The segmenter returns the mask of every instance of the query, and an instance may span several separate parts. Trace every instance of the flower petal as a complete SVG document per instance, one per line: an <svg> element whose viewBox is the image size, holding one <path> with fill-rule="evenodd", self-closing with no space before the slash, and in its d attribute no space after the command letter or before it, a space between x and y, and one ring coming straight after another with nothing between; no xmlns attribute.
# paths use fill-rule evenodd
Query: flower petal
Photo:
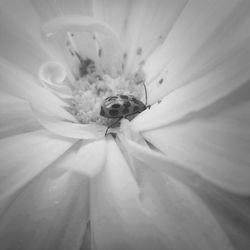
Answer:
<svg viewBox="0 0 250 250"><path fill-rule="evenodd" d="M55 18L45 24L44 23L43 29L44 33L48 36L50 36L58 32L73 32L80 31L93 33L95 32L99 32L103 34L108 36L113 37L116 42L120 42L117 36L111 27L111 26L108 25L91 17L83 16L68 16L64 15L66 16Z"/></svg>
<svg viewBox="0 0 250 250"><path fill-rule="evenodd" d="M132 141L145 146L148 146L147 142L145 140L141 134L141 133L138 132L133 124L133 123L126 119L122 119L120 125L120 133L126 138L132 140Z"/></svg>
<svg viewBox="0 0 250 250"><path fill-rule="evenodd" d="M147 80L154 83L149 88L150 95L149 99L154 102L165 96L170 92L179 87L198 79L212 71L216 70L217 66L226 61L233 59L233 54L240 46L247 46L249 38L245 31L249 26L249 3L245 1L238 2L234 1L215 1L213 0L205 3L194 1L189 1L173 27L163 46L157 50L154 54L148 61L144 68L147 75ZM236 65L238 69L243 65Z"/></svg>
<svg viewBox="0 0 250 250"><path fill-rule="evenodd" d="M63 104L63 102L56 98L50 93L42 88L38 85L38 81L29 74L17 67L13 64L3 58L0 58L0 65L1 73L0 75L1 79L1 83L0 90L9 93L9 94L26 100L36 104L36 100L41 102L41 99L45 97L49 101L59 102L57 103ZM41 94L42 98L39 98Z"/></svg>
<svg viewBox="0 0 250 250"><path fill-rule="evenodd" d="M232 249L228 240L218 224L209 211L191 191L184 185L171 179L166 179L167 183L163 185L164 189L161 194L149 188L147 200L142 202L139 195L140 191L133 177L130 169L117 146L113 140L109 137L108 144L108 153L106 166L98 177L92 180L91 185L91 220L94 248L102 250L107 249L111 250L115 249L126 250L154 249L161 250L168 249L207 249ZM152 175L148 180L152 179Z"/></svg>
<svg viewBox="0 0 250 250"><path fill-rule="evenodd" d="M219 18L210 32L210 36L204 38L197 50L193 47L192 57L183 64L178 71L173 69L174 73L171 77L171 71L166 82L159 85L162 79L155 85L148 89L149 95L149 103L155 102L164 97L163 101L160 105L156 105L154 112L145 112L136 119L137 126L140 126L140 130L147 130L166 125L182 118L192 113L200 110L214 103L239 88L243 85L248 83L250 76L249 68L250 64L249 58L250 54L250 39L245 30L250 26L249 9L249 2L240 2L235 6L236 2L233 2L225 8L223 2L216 2L221 6L215 11L216 5L212 6L210 2L206 4L211 5L208 11L201 3L200 7L207 16L211 12L216 14L216 21ZM188 4L190 11L189 16L196 7ZM207 22L206 27L210 29L210 23ZM163 55L167 57L167 53L162 51ZM206 18L210 18L211 14ZM184 19L182 23L184 26ZM186 67L182 68L184 64ZM185 50L189 53L188 49Z"/></svg>
<svg viewBox="0 0 250 250"><path fill-rule="evenodd" d="M0 70L1 68L0 75L1 83L0 90L4 91L10 94L20 98L24 99L29 102L35 110L48 116L59 117L60 119L64 119L73 122L78 122L73 115L72 115L63 108L68 105L63 101L44 88L40 87L36 82L36 80L7 61L1 58L0 63Z"/></svg>
<svg viewBox="0 0 250 250"><path fill-rule="evenodd" d="M63 36L64 33L64 39L67 39L66 45L66 49L69 55L71 55L72 67L74 64L73 59L75 59L75 51L83 58L90 55L90 58L93 60L97 59L102 65L102 70L104 70L111 67L110 63L103 65L105 62L109 62L108 58L110 59L112 58L111 62L114 63L113 59L119 60L121 57L121 43L117 35L113 30L112 27L105 23L92 17L87 16L73 15L66 15L57 17L44 24L43 29L44 33L49 37L56 34ZM84 54L85 50L77 49L87 45L90 49L89 53ZM76 70L72 69L72 73ZM116 64L113 65L114 69ZM83 44L82 40L85 40ZM80 33L80 35L75 33ZM112 70L110 68L109 72ZM85 35L87 32L87 36Z"/></svg>
<svg viewBox="0 0 250 250"><path fill-rule="evenodd" d="M246 85L229 97L222 100L216 104L190 117L170 126L164 127L151 131L143 132L143 136L156 147L166 154L168 160L179 164L200 174L205 178L213 183L231 191L243 194L250 194L250 184L249 151L250 139L249 128L250 124L249 117L250 104L249 99L250 85Z"/></svg>
<svg viewBox="0 0 250 250"><path fill-rule="evenodd" d="M230 61L225 62L219 66L218 66L216 70L198 80L191 83L171 93L159 104L154 105L151 109L144 112L133 121L138 130L143 131L154 129L167 125L182 119L209 106L230 94L240 88L241 86L249 84L250 74L249 68L250 64L249 58L250 54L250 45L249 47L249 54L243 47L240 54L234 55L234 58Z"/></svg>
<svg viewBox="0 0 250 250"><path fill-rule="evenodd" d="M51 3L56 9L57 7L57 10L66 15L66 14L70 14L89 15L92 13L92 0L73 0L69 2L68 0L58 0L54 3L53 3L50 1L49 3L51 7Z"/></svg>
<svg viewBox="0 0 250 250"><path fill-rule="evenodd" d="M250 246L249 231L250 233L250 216L249 211L250 201L248 196L239 196L218 188L203 179L203 181L194 183L192 189L204 202L210 209L217 220L221 225L235 248L236 249L244 250L248 250Z"/></svg>
<svg viewBox="0 0 250 250"><path fill-rule="evenodd" d="M162 43L182 10L187 2L186 0L170 1L152 1L148 0L144 1L108 1L94 1L93 8L94 16L103 21L111 25L117 33L125 46L125 52L126 56L124 59L127 73L130 74L137 72L138 67L142 66L147 58L154 50L158 46Z"/></svg>
<svg viewBox="0 0 250 250"><path fill-rule="evenodd" d="M64 0L51 1L29 0L32 6L41 20L42 20L42 24L39 28L42 30L43 25L56 17L60 16L61 17L65 15L85 15L92 16L92 2L88 0L73 0L69 2ZM47 45L53 52L56 56L57 60L61 59L59 60L66 66L67 74L73 81L78 72L79 65L79 61L77 58L73 58L68 48L68 39L70 34L59 34L61 35L51 37L50 39L46 39ZM92 38L90 42L93 42Z"/></svg>
<svg viewBox="0 0 250 250"><path fill-rule="evenodd" d="M92 13L92 0L73 0L69 2L67 1L69 0L62 0L52 1L48 0L44 1L36 0L29 0L31 3L34 9L43 21L47 21L56 16L61 15L77 15L75 14L82 15L91 15Z"/></svg>
<svg viewBox="0 0 250 250"><path fill-rule="evenodd" d="M0 196L1 204L0 211L6 208L16 192L17 192L38 175L66 151L76 141L74 140L66 139L61 137L55 136L45 131L34 132L15 136L0 140L0 149L1 147L0 158L1 163L0 170Z"/></svg>
<svg viewBox="0 0 250 250"><path fill-rule="evenodd" d="M197 173L190 171L179 165L174 162L174 163L170 162L167 157L160 153L151 149L145 145L141 145L132 141L133 140L129 139L122 135L119 135L118 137L121 143L126 149L130 156L140 161L146 166L150 166L153 170L163 172L167 174L168 176L188 185L191 185L193 181L195 181L200 178L197 174Z"/></svg>
<svg viewBox="0 0 250 250"><path fill-rule="evenodd" d="M54 54L52 50L46 45L40 33L41 21L39 17L32 7L30 1L26 0L21 2L17 0L13 0L9 1L1 1L0 6L0 21L1 25L0 34L0 52L1 56L5 58L17 66L36 77L36 75L40 65L45 61L50 60L54 58Z"/></svg>
<svg viewBox="0 0 250 250"><path fill-rule="evenodd" d="M103 126L94 123L92 124L83 124L71 122L61 118L62 117L52 116L50 117L46 114L40 112L39 110L33 109L33 111L36 117L43 127L56 134L61 136L70 138L81 139L92 140L99 139L105 136L105 132L106 128Z"/></svg>
<svg viewBox="0 0 250 250"><path fill-rule="evenodd" d="M80 141L78 142L74 151L72 151L72 156L68 162L63 164L63 169L67 169L72 170L91 178L97 175L105 164L106 160L106 156L107 152L106 147L106 139L103 138L103 139L90 142L86 142Z"/></svg>
<svg viewBox="0 0 250 250"><path fill-rule="evenodd" d="M39 73L39 78L43 86L44 87L48 89L61 99L66 101L72 99L72 91L70 87L71 84L68 81L66 73L66 70L63 65L57 62L46 62L40 66Z"/></svg>
<svg viewBox="0 0 250 250"><path fill-rule="evenodd" d="M1 217L0 232L1 248L7 250L17 249L24 250L40 250L45 249L76 250L80 249L88 221L89 205L89 195L88 180L69 172L59 175L56 174L57 170L52 165L51 168L47 169L26 186L24 187ZM41 156L45 159L44 155Z"/></svg>
<svg viewBox="0 0 250 250"><path fill-rule="evenodd" d="M3 139L2 138L19 134L24 133L30 132L41 129L40 125L34 117L28 103L20 99L4 94L0 92L0 118L1 116L0 123L0 139Z"/></svg>
<svg viewBox="0 0 250 250"><path fill-rule="evenodd" d="M177 165L169 162L161 156L153 155L144 149L139 147L139 152L137 145L129 145L123 141L119 144L124 155L126 151L130 163L132 163L136 179L140 187L141 192L140 197L141 201L148 207L152 208L152 202L148 199L149 193L154 197L160 197L161 202L166 198L165 189L162 185L162 179L164 171L168 177L172 176L173 178L182 182L194 191L211 210L215 218L220 224L230 239L235 249L247 250L250 245L248 234L250 227L250 217L248 213L249 201L248 196L239 196L226 191L215 186L209 182L188 170L182 169ZM131 122L124 120L121 125L121 129L125 137L144 146L149 146L137 139L142 137L132 126ZM154 201L155 206L161 207L158 201ZM135 158L130 159L133 154ZM172 169L168 166L173 165ZM153 189L156 193L152 194ZM140 158L141 162L137 160ZM160 171L154 171L158 169ZM169 202L168 198L166 201ZM121 139L120 136L117 137Z"/></svg>

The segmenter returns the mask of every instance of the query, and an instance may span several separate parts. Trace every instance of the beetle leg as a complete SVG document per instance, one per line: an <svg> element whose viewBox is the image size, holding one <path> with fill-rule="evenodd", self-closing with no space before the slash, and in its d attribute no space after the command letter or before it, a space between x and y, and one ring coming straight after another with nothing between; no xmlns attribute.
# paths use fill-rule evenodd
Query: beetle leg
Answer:
<svg viewBox="0 0 250 250"><path fill-rule="evenodd" d="M127 119L127 117L132 116L130 115L134 115L141 112L139 111L135 111L137 112L134 112L123 117Z"/></svg>
<svg viewBox="0 0 250 250"><path fill-rule="evenodd" d="M120 120L124 117L119 117L121 118L118 118L115 122L108 126L105 132L105 136L106 136L109 129L119 122L120 122Z"/></svg>

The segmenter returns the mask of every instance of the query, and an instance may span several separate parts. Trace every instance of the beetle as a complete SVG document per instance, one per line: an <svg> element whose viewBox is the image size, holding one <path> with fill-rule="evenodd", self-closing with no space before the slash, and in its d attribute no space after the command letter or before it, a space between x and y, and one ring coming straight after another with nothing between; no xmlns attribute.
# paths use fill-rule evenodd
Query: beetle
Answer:
<svg viewBox="0 0 250 250"><path fill-rule="evenodd" d="M116 124L123 118L127 118L138 113L140 113L146 109L151 106L147 106L147 92L146 87L144 82L142 82L145 90L145 94L146 102L145 104L134 96L132 95L121 95L110 96L106 98L103 102L101 106L100 115L107 118L117 118L117 120L112 124L107 127L105 134L106 135L109 129L110 128Z"/></svg>

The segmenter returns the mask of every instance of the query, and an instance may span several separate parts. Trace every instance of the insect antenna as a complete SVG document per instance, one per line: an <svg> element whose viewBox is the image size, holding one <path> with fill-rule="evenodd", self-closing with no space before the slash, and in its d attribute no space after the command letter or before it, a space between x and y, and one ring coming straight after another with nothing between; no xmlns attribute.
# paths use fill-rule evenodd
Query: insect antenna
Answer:
<svg viewBox="0 0 250 250"><path fill-rule="evenodd" d="M120 122L123 117L119 117L116 121L108 126L105 132L105 137L107 134L109 129L113 127L115 125Z"/></svg>

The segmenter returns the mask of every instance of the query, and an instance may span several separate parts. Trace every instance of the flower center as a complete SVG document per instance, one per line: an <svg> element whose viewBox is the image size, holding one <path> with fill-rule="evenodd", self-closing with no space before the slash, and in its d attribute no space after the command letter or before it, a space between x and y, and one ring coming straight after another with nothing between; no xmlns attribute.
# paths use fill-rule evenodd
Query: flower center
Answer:
<svg viewBox="0 0 250 250"><path fill-rule="evenodd" d="M79 68L80 75L77 79L73 84L73 89L72 93L73 98L71 102L70 108L70 112L75 116L80 123L86 124L93 123L97 123L101 125L108 125L113 122L113 119L108 118L100 116L100 112L103 102L107 97L119 95L133 95L135 98L140 99L142 98L143 90L143 86L140 81L136 78L132 79L127 79L123 76L118 76L114 78L108 74L103 73L98 71L95 65L94 61L88 58L84 59L81 58L80 61L80 70ZM76 56L80 57L79 55Z"/></svg>
<svg viewBox="0 0 250 250"><path fill-rule="evenodd" d="M123 49L116 34L107 24L88 17L70 16L72 17L59 17L45 24L43 28L45 34L49 37L59 32L65 39L66 55L74 66L71 70L72 77L60 82L63 83L59 87L54 84L53 79L59 80L67 73L57 74L61 69L54 70L42 68L40 72L40 78L46 82L46 87L50 87L55 94L64 99L68 104L67 110L76 117L79 122L85 124L96 123L102 125L111 125L116 117L107 118L100 115L101 108L105 99L111 96L122 95L132 95L136 100L141 100L144 94L144 73L140 70L136 70L137 73L128 73L125 69L127 55ZM51 71L56 72L56 78L50 74ZM68 31L74 29L74 33ZM86 43L85 46L81 43Z"/></svg>

